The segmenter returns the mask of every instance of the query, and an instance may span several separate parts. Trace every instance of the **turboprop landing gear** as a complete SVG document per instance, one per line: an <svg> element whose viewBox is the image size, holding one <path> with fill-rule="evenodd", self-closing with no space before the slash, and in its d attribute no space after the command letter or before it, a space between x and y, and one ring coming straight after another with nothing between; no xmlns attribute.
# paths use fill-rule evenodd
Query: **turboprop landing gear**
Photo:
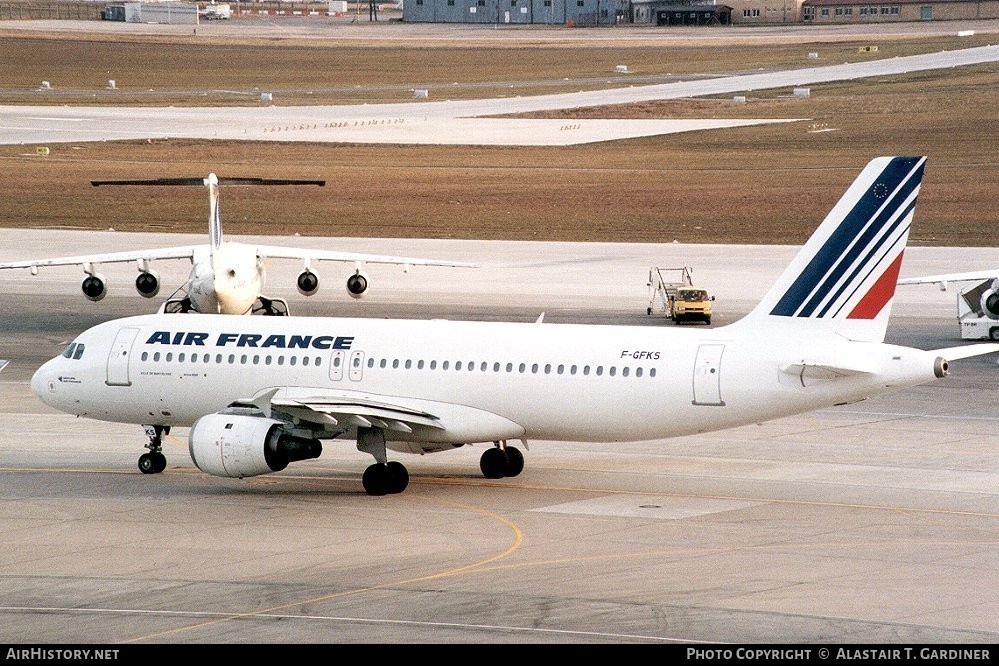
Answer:
<svg viewBox="0 0 999 666"><path fill-rule="evenodd" d="M524 458L519 448L508 446L505 440L494 442L495 447L485 451L480 459L480 468L485 478L496 479L506 477L515 477L523 471L524 465Z"/></svg>
<svg viewBox="0 0 999 666"><path fill-rule="evenodd" d="M144 428L151 441L146 446L150 452L140 456L138 462L138 467L141 472L145 474L149 474L160 473L165 469L167 462L162 450L162 436L169 433L170 427L157 425L151 426L146 425Z"/></svg>
<svg viewBox="0 0 999 666"><path fill-rule="evenodd" d="M387 461L384 433L380 428L371 428L363 427L358 429L357 442L357 449L375 457L376 462L367 468L362 477L362 484L367 494L376 496L400 493L408 487L409 477L408 471L402 463L395 461Z"/></svg>

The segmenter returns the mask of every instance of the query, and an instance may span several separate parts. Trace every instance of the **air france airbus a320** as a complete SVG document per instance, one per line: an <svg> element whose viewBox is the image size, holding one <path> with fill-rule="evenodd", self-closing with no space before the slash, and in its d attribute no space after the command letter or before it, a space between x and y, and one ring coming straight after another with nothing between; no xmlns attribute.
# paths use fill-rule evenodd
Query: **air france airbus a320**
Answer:
<svg viewBox="0 0 999 666"><path fill-rule="evenodd" d="M281 471L291 462L320 457L324 440L347 439L376 459L361 477L365 492L375 495L402 492L410 479L404 464L388 459L387 450L424 454L475 443L490 443L480 460L481 472L490 479L518 475L524 467L524 454L507 442L534 439L601 442L647 440L719 430L847 403L945 377L951 360L999 351L999 345L990 343L928 351L884 343L887 321L925 163L925 157L879 157L869 163L758 306L744 318L728 326L702 330L627 326L333 318L146 315L105 322L79 335L60 356L44 364L32 378L32 389L45 403L64 412L95 419L144 425L151 439L138 464L143 473L165 469L160 437L172 427L189 427L189 452L198 469L213 475L240 478Z"/></svg>

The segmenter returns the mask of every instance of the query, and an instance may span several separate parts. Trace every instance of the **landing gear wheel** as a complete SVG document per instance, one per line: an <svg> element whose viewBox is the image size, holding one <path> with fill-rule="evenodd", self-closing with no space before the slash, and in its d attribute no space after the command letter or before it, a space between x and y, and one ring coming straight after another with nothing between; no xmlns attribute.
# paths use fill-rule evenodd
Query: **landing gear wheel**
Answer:
<svg viewBox="0 0 999 666"><path fill-rule="evenodd" d="M480 470L485 478L494 479L503 478L506 474L506 470L508 466L508 457L505 451L498 447L487 449L480 458Z"/></svg>
<svg viewBox="0 0 999 666"><path fill-rule="evenodd" d="M409 479L409 475L408 471L404 465L397 461L391 461L386 464L391 482L390 493L400 493L405 490L408 485Z"/></svg>
<svg viewBox="0 0 999 666"><path fill-rule="evenodd" d="M523 471L524 465L524 457L520 450L514 447L507 447L506 450L508 464L506 470L505 476L510 477L514 477L518 475Z"/></svg>
<svg viewBox="0 0 999 666"><path fill-rule="evenodd" d="M990 339L994 341L999 341L999 327L994 327L990 329Z"/></svg>
<svg viewBox="0 0 999 666"><path fill-rule="evenodd" d="M153 474L162 472L166 466L166 457L161 453L157 452L153 452L141 455L138 461L138 467L141 472L145 474Z"/></svg>
<svg viewBox="0 0 999 666"><path fill-rule="evenodd" d="M404 465L395 460L386 464L376 463L369 466L362 475L362 484L367 494L375 496L400 493L408 486L409 478L408 471Z"/></svg>

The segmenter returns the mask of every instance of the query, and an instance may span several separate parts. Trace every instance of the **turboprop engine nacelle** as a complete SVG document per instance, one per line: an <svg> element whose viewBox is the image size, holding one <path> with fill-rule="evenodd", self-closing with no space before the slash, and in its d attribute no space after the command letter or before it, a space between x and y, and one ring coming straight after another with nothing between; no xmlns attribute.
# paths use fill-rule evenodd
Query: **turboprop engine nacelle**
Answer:
<svg viewBox="0 0 999 666"><path fill-rule="evenodd" d="M95 272L87 275L81 283L81 288L86 298L94 302L102 300L107 295L107 282L103 275Z"/></svg>
<svg viewBox="0 0 999 666"><path fill-rule="evenodd" d="M300 272L296 280L296 285L299 292L305 296L311 296L315 294L319 287L319 276L310 269L307 268Z"/></svg>
<svg viewBox="0 0 999 666"><path fill-rule="evenodd" d="M359 269L355 271L356 272L347 278L346 287L349 295L353 298L359 298L364 294L368 287L369 280L367 274Z"/></svg>
<svg viewBox="0 0 999 666"><path fill-rule="evenodd" d="M321 442L316 439L297 437L285 432L282 422L264 417L241 415L212 414L199 418L189 430L189 452L196 466L204 472L220 477L241 478L277 472L285 469L290 462L318 458L322 452Z"/></svg>
<svg viewBox="0 0 999 666"><path fill-rule="evenodd" d="M158 273L151 271L140 271L135 281L135 288L140 295L146 298L153 298L159 293L161 284Z"/></svg>

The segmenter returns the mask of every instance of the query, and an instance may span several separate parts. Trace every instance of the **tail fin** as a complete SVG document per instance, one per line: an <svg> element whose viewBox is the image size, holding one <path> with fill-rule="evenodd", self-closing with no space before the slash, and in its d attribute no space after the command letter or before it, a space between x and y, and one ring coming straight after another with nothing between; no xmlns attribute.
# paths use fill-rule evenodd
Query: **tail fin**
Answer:
<svg viewBox="0 0 999 666"><path fill-rule="evenodd" d="M221 245L223 240L222 235L220 206L219 205L219 181L215 173L210 173L208 177L203 181L209 192L209 221L208 219L210 247L213 254Z"/></svg>
<svg viewBox="0 0 999 666"><path fill-rule="evenodd" d="M856 179L761 302L744 320L747 324L754 323L766 326L807 326L809 330L827 330L854 340L880 342L884 339L897 279L923 173L926 157L880 157L871 161Z"/></svg>

